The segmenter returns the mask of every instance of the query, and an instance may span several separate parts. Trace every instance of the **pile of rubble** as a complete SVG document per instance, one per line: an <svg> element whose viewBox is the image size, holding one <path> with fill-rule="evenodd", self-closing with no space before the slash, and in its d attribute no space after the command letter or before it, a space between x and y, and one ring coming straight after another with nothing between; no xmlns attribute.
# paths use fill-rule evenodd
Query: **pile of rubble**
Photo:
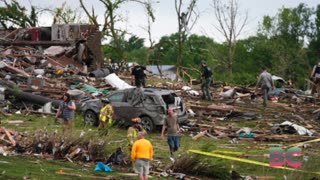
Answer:
<svg viewBox="0 0 320 180"><path fill-rule="evenodd" d="M22 133L2 127L0 127L0 140L2 145L0 147L0 154L7 156L7 155L11 156L15 155L20 154L31 156L42 157L48 159L65 159L71 162L76 161L90 162L93 161L105 161L106 158L104 152L100 150L105 148L106 143L102 140L95 141L91 139L86 138L83 132L80 137L64 136L58 135L57 132L51 133L46 132L41 130L33 133L27 132Z"/></svg>
<svg viewBox="0 0 320 180"><path fill-rule="evenodd" d="M101 40L101 34L96 27L89 25L55 25L48 27L18 29L7 31L2 35L0 43L0 95L1 107L10 107L10 109L2 110L2 114L14 113L16 111L26 110L28 114L36 111L50 101L55 108L58 104L58 101L67 90L74 89L89 88L93 86L97 88L101 87L108 89L105 83L95 83L95 73L101 71L98 65L102 63ZM102 72L112 73L110 69L106 68ZM10 103L5 101L10 99Z"/></svg>

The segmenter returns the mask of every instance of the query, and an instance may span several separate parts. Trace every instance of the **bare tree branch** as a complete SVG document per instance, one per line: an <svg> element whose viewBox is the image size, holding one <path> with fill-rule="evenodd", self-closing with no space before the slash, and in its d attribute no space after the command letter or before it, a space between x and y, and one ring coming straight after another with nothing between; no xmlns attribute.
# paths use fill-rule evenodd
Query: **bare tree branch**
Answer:
<svg viewBox="0 0 320 180"><path fill-rule="evenodd" d="M90 11L88 11L83 3L83 0L79 0L81 8L83 9L91 22L98 27L99 25L99 23L97 21L97 17L98 16L94 15L94 11L92 11L92 15L88 12Z"/></svg>
<svg viewBox="0 0 320 180"><path fill-rule="evenodd" d="M237 40L243 29L247 23L248 16L247 12L245 18L242 20L237 18L240 16L239 7L237 0L229 0L227 4L223 4L222 5L221 0L212 0L213 4L212 7L214 11L214 15L218 22L219 26L214 26L224 37L227 43L229 50L228 64L227 68L228 68L230 74L232 74L233 62L233 57L235 52L235 48Z"/></svg>

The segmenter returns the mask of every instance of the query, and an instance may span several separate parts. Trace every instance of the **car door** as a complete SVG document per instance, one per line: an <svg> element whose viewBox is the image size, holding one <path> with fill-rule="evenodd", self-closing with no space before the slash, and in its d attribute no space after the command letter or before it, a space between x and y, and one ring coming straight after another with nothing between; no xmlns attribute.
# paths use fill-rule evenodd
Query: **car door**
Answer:
<svg viewBox="0 0 320 180"><path fill-rule="evenodd" d="M131 120L131 114L130 116L132 110L131 106L126 100L125 95L126 91L118 91L108 96L108 100L109 99L114 110L114 113L113 118L116 120L127 120L130 118Z"/></svg>

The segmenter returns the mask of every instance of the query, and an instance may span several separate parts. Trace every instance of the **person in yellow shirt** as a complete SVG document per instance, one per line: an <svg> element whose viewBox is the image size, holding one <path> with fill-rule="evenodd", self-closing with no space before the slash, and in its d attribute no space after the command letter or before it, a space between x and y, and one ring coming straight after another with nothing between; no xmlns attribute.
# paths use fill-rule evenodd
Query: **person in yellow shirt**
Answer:
<svg viewBox="0 0 320 180"><path fill-rule="evenodd" d="M112 121L112 116L114 111L113 110L112 106L110 105L110 101L106 98L101 100L105 105L102 109L101 107L99 118L100 123L99 124L99 129L104 129L106 122L108 122L108 125L111 126L113 122Z"/></svg>
<svg viewBox="0 0 320 180"><path fill-rule="evenodd" d="M134 169L136 174L137 172L139 180L147 180L148 178L150 162L153 158L153 147L149 140L144 139L144 134L143 132L139 132L138 135L138 140L134 142L131 152L131 159L134 164Z"/></svg>
<svg viewBox="0 0 320 180"><path fill-rule="evenodd" d="M147 133L143 128L141 125L141 119L138 117L136 117L132 119L133 126L132 124L132 126L128 128L127 135L127 137L129 149L131 152L131 148L134 142L137 138L138 132L143 132L144 135L148 134Z"/></svg>

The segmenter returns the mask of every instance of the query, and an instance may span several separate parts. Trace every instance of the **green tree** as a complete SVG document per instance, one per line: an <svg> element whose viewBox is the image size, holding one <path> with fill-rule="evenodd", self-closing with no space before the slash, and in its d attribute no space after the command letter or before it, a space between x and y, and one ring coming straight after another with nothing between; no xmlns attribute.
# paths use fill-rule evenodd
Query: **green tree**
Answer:
<svg viewBox="0 0 320 180"><path fill-rule="evenodd" d="M128 40L125 45L125 51L128 51L129 52L133 50L139 49L143 47L144 47L144 39L142 38L140 38L135 35L134 35L132 36L128 39Z"/></svg>
<svg viewBox="0 0 320 180"><path fill-rule="evenodd" d="M1 0L5 5L5 7L0 7L0 24L6 29L8 29L10 25L20 27L18 28L34 27L37 25L38 21L38 15L39 13L34 6L31 5L31 10L29 15L28 16L26 8L21 6L18 2L14 0L10 3L9 3L5 0Z"/></svg>
<svg viewBox="0 0 320 180"><path fill-rule="evenodd" d="M222 45L217 43L212 39L208 37L204 36L200 36L195 34L190 34L192 35L188 36L184 44L184 50L182 54L183 61L180 67L183 69L195 78L199 78L200 62L203 60L207 61L207 64L214 70L214 74L216 71L217 73L224 72L219 69L220 66L219 57L224 57L221 54ZM169 36L163 36L160 40L157 46L154 59L158 60L159 64L177 65L174 60L178 57L178 32Z"/></svg>
<svg viewBox="0 0 320 180"><path fill-rule="evenodd" d="M313 11L304 4L299 4L299 6L295 8L284 8L280 9L279 13L274 17L265 16L260 31L263 35L267 36L271 47L268 52L272 54L271 63L273 72L278 75L282 76L295 82L302 84L307 73L311 68L306 55L307 52L304 46L308 43L305 40L309 37L312 30L312 18Z"/></svg>
<svg viewBox="0 0 320 180"><path fill-rule="evenodd" d="M316 62L320 62L320 4L319 4L316 9L315 12L315 17L314 22L312 25L313 30L310 37L310 43L308 47L309 49L308 56L311 64L315 64Z"/></svg>
<svg viewBox="0 0 320 180"><path fill-rule="evenodd" d="M140 38L135 35L132 35L127 41L125 38L125 33L122 33L122 34L119 39L120 41L120 46L124 56L122 56L130 61L136 61L138 60L140 64L145 58L145 54L144 39ZM103 46L103 51L106 57L110 58L114 60L119 58L117 51L113 48L115 45L115 41L112 39L109 43ZM136 54L139 57L135 57ZM142 59L142 60L139 59L143 58Z"/></svg>

